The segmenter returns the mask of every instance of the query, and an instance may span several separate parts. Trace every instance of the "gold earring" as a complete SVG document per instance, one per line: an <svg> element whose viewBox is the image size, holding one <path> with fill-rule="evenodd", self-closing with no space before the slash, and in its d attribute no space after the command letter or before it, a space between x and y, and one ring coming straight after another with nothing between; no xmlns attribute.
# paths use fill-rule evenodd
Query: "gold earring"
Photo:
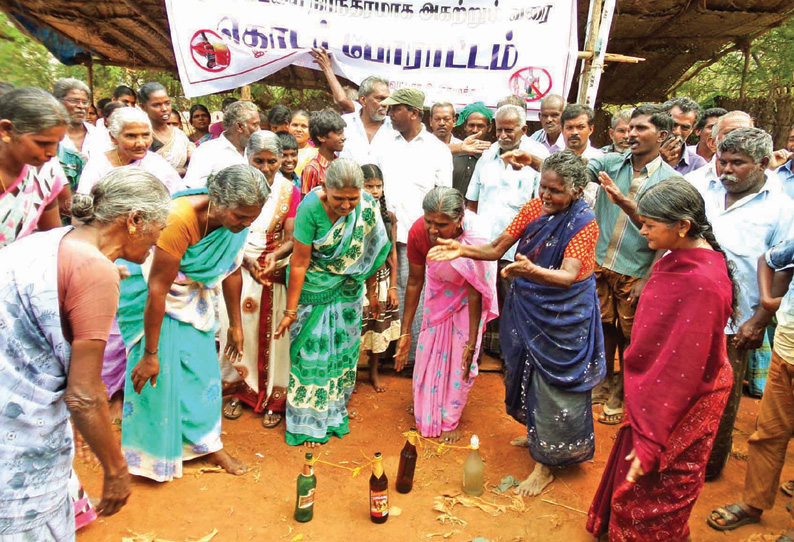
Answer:
<svg viewBox="0 0 794 542"><path fill-rule="evenodd" d="M136 228L133 226L128 229L130 235L134 234L136 232Z"/></svg>
<svg viewBox="0 0 794 542"><path fill-rule="evenodd" d="M3 138L2 136L2 141L5 143L9 143L11 139L9 136L4 136Z"/></svg>
<svg viewBox="0 0 794 542"><path fill-rule="evenodd" d="M684 238L686 234L686 232L679 232L679 236L682 238Z"/></svg>

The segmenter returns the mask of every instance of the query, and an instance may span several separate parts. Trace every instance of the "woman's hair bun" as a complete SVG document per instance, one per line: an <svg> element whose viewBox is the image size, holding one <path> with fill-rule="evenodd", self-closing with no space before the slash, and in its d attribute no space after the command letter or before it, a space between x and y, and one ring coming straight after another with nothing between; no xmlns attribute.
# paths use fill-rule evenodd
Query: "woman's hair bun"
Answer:
<svg viewBox="0 0 794 542"><path fill-rule="evenodd" d="M86 224L91 222L94 218L95 209L94 202L94 196L85 194L75 193L72 198L71 205L71 214L73 218L77 219Z"/></svg>

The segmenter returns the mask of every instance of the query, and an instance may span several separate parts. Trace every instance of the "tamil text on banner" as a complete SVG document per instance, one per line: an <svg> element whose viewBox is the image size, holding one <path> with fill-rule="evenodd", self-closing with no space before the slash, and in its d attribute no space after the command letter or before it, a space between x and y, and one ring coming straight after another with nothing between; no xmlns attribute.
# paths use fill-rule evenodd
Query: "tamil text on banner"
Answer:
<svg viewBox="0 0 794 542"><path fill-rule="evenodd" d="M313 47L324 47L330 52L335 73L358 83L371 74L388 78L392 89L411 86L425 91L428 104L447 100L459 108L478 100L491 106L508 93L526 98L530 112L536 115L541 97L551 93L567 95L577 59L576 0L450 0L389 2L369 0L166 0L174 51L186 96L193 97L230 89L260 80L289 65L317 68L308 52Z"/></svg>

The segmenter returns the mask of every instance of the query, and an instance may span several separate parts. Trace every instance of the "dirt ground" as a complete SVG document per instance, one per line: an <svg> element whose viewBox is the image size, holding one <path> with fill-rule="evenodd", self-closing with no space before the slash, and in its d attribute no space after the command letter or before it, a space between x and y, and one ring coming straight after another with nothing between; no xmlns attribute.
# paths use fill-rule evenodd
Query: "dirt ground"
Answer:
<svg viewBox="0 0 794 542"><path fill-rule="evenodd" d="M240 478L218 472L196 475L202 461L188 462L184 478L163 484L135 478L130 503L114 517L101 518L78 533L78 542L116 542L135 533L154 535L169 542L200 539L217 529L213 542L242 541L330 542L356 540L463 542L480 536L491 542L546 541L592 542L585 528L585 517L613 442L615 428L596 423L596 455L592 462L557 473L557 478L541 497L523 499L524 511L512 510L511 499L486 492L483 499L506 506L506 511L494 516L478 509L456 505L451 512L461 523L442 523L433 507L436 496L460 491L465 450L451 450L439 458L426 447L420 452L413 491L405 496L393 490L401 447L406 439L400 434L412 427L413 416L405 410L411 402L411 379L387 371L384 377L389 391L377 395L360 371L358 389L350 404L359 414L351 423L351 434L341 440L335 439L321 448L323 460L352 466L367 462L362 456L382 452L391 488L391 506L403 509L381 526L370 523L368 511L368 467L355 479L348 471L324 465L316 465L317 485L314 520L303 525L292 520L296 479L300 471L304 449L288 447L284 441L284 423L272 431L261 428L261 417L248 410L238 421L224 421L224 441L227 451L244 460L252 470ZM510 439L523 433L524 429L504 413L502 374L482 372L473 387L461 426L466 439L473 433L480 436L486 483L493 485L509 474L524 479L534 465L526 450L507 445ZM744 527L729 534L716 533L704 523L709 510L736 500L741 494L744 478L746 441L755 423L758 401L745 396L736 429L734 454L720 479L706 485L696 505L690 522L693 541L751 541L774 540L763 536L781 532L786 526L785 497L781 492L773 510L764 514L762 524ZM94 497L101 495L101 469L76 460L76 468L85 489ZM782 477L794 478L790 457Z"/></svg>

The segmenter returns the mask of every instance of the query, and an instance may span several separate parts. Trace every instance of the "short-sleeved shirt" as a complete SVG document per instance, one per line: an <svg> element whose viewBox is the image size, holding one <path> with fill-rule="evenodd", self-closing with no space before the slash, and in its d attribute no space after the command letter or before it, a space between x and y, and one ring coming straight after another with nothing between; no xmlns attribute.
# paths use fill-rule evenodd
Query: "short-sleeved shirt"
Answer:
<svg viewBox="0 0 794 542"><path fill-rule="evenodd" d="M533 133L530 137L532 140L540 143L547 149L550 154L564 150L566 147L565 141L562 133L559 134L557 140L553 142L549 141L548 135L542 128Z"/></svg>
<svg viewBox="0 0 794 542"><path fill-rule="evenodd" d="M316 187L325 185L325 180L326 172L331 162L319 153L310 160L301 173L301 193L306 194Z"/></svg>
<svg viewBox="0 0 794 542"><path fill-rule="evenodd" d="M411 264L424 266L426 262L426 257L432 245L429 235L424 226L424 217L415 220L409 231L406 250L407 258Z"/></svg>
<svg viewBox="0 0 794 542"><path fill-rule="evenodd" d="M361 110L355 112L342 115L342 119L346 122L345 133L346 141L344 147L339 156L341 158L353 159L361 165L376 163L377 159L377 148L381 142L394 136L395 132L392 127L390 118L386 117L370 141L367 135L366 130L361 119Z"/></svg>
<svg viewBox="0 0 794 542"><path fill-rule="evenodd" d="M599 235L599 229L595 218L582 228L571 240L566 247L563 258L577 259L583 264L576 278L578 280L587 276L594 271L596 262L595 251ZM506 229L504 233L517 240L521 238L528 225L542 215L542 199L534 198L525 204Z"/></svg>
<svg viewBox="0 0 794 542"><path fill-rule="evenodd" d="M706 165L708 162L695 151L691 150L689 146L685 146L685 147L680 160L674 169L682 176L694 171Z"/></svg>
<svg viewBox="0 0 794 542"><path fill-rule="evenodd" d="M776 314L777 324L774 340L774 348L777 354L789 364L794 364L794 280L792 280ZM784 269L794 264L794 235L790 235L786 240L776 245L765 253L765 259L767 264L776 271Z"/></svg>
<svg viewBox="0 0 794 542"><path fill-rule="evenodd" d="M620 274L639 278L644 276L652 264L655 252L649 248L646 240L640 235L637 227L619 207L600 190L595 203L594 210L600 231L596 254L597 264ZM621 154L613 153L589 160L586 166L590 182L598 182L598 175L602 170L608 174L622 193L635 201L649 188L670 177L678 176L677 172L667 164L658 156L643 168L639 175L635 179L631 151Z"/></svg>
<svg viewBox="0 0 794 542"><path fill-rule="evenodd" d="M315 189L307 194L298 207L296 212L293 236L295 240L305 245L310 245L329 231L333 225L328 217L327 213L319 197L319 189Z"/></svg>
<svg viewBox="0 0 794 542"><path fill-rule="evenodd" d="M99 340L106 341L117 311L120 287L120 277L115 265L94 246L71 239L68 235L61 240L58 256L58 289L60 309L64 336L70 343L76 340Z"/></svg>
<svg viewBox="0 0 794 542"><path fill-rule="evenodd" d="M452 187L452 154L447 146L423 127L421 132L408 142L399 132L391 131L392 135L377 146L377 163L383 172L384 189L389 210L394 214L397 220L397 243L406 243L410 226L423 215L422 202L425 195L436 186Z"/></svg>
<svg viewBox="0 0 794 542"><path fill-rule="evenodd" d="M515 170L501 159L499 143L494 143L482 156L478 161L466 194L466 199L478 202L477 213L491 228L487 237L488 241L493 241L502 233L525 204L537 195L539 173L531 167L525 167L519 170ZM515 245L505 253L503 259L512 261L515 257Z"/></svg>
<svg viewBox="0 0 794 542"><path fill-rule="evenodd" d="M713 228L717 240L725 252L728 260L734 264L734 278L739 286L737 326L742 324L752 316L760 303L757 281L757 261L766 251L789 237L794 226L794 201L784 194L773 174L767 174L766 182L759 192L746 196L726 209L726 198L727 192L719 180L711 181L701 193L705 203L706 215ZM725 333L732 334L736 333L738 328L729 323Z"/></svg>
<svg viewBox="0 0 794 542"><path fill-rule="evenodd" d="M246 157L222 134L217 138L204 143L193 152L184 179L185 185L192 189L206 187L208 178L229 166L248 163Z"/></svg>
<svg viewBox="0 0 794 542"><path fill-rule="evenodd" d="M198 218L188 196L173 199L172 208L167 221L167 226L162 232L156 246L172 256L181 260L189 247L199 242L202 238L202 232L199 226Z"/></svg>
<svg viewBox="0 0 794 542"><path fill-rule="evenodd" d="M776 169L776 172L783 190L788 196L794 199L794 172L792 169L792 161L790 160L785 163Z"/></svg>

